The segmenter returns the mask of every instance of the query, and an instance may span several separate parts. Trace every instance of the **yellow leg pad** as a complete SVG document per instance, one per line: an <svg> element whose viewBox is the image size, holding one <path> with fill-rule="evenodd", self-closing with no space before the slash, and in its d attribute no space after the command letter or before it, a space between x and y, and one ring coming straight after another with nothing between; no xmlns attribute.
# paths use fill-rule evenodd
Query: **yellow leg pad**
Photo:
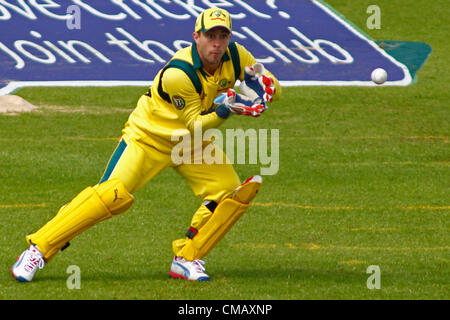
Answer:
<svg viewBox="0 0 450 320"><path fill-rule="evenodd" d="M226 199L218 205L213 215L209 220L199 231L197 235L192 239L188 239L185 245L179 255L190 261L203 258L223 237L241 217L247 209L249 205L245 205L231 199Z"/></svg>
<svg viewBox="0 0 450 320"><path fill-rule="evenodd" d="M248 208L251 202L259 191L262 181L261 177L257 176L252 181L244 183L235 190L231 197L226 199L219 204L210 218L199 230L197 234L191 239L186 239L186 243L178 243L173 243L174 251L179 249L176 254L190 261L202 258L212 250L215 246L231 228L242 216Z"/></svg>
<svg viewBox="0 0 450 320"><path fill-rule="evenodd" d="M88 187L80 193L68 204L62 207L55 217L51 220L35 233L26 237L27 242L35 244L43 254L45 259L49 261L64 245L75 237L95 224L125 211L130 208L135 198L128 193L120 179L113 179L92 187Z"/></svg>

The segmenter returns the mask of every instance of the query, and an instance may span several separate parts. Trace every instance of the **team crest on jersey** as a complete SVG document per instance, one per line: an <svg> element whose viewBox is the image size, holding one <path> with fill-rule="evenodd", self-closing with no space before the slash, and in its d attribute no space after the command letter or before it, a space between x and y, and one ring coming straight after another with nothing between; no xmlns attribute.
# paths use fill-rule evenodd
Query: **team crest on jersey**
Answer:
<svg viewBox="0 0 450 320"><path fill-rule="evenodd" d="M183 98L177 95L174 95L172 98L172 102L176 109L181 110L185 107L185 102Z"/></svg>
<svg viewBox="0 0 450 320"><path fill-rule="evenodd" d="M228 81L228 80L224 78L225 79L220 80L219 84L221 88L223 88L227 85Z"/></svg>

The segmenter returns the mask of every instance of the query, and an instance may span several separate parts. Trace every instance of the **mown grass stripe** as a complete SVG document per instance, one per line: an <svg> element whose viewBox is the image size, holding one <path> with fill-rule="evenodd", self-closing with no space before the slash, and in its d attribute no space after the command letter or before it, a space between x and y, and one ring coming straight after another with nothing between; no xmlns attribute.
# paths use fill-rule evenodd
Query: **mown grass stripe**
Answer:
<svg viewBox="0 0 450 320"><path fill-rule="evenodd" d="M15 208L32 207L47 207L47 204L43 203L39 204L0 204L0 208Z"/></svg>
<svg viewBox="0 0 450 320"><path fill-rule="evenodd" d="M322 210L326 211L331 210L331 211L350 210L377 210L388 209L411 210L428 210L433 211L446 210L450 210L450 206L432 206L428 205L408 206L395 206L387 207L389 206L372 207L350 206L319 206L303 205L291 203L272 202L264 203L256 202L251 205L261 207L288 207L307 210Z"/></svg>
<svg viewBox="0 0 450 320"><path fill-rule="evenodd" d="M353 246L325 245L321 245L316 243L302 243L298 244L288 243L283 244L265 243L238 243L233 245L234 247L242 249L242 248L247 249L295 249L318 250L338 250L361 251L443 251L450 250L450 246L426 247L387 247Z"/></svg>
<svg viewBox="0 0 450 320"><path fill-rule="evenodd" d="M307 140L316 141L343 140L347 141L368 140L413 140L420 141L439 140L445 143L449 143L449 137L445 136L318 136L304 137L296 135L295 137L280 137L280 140Z"/></svg>

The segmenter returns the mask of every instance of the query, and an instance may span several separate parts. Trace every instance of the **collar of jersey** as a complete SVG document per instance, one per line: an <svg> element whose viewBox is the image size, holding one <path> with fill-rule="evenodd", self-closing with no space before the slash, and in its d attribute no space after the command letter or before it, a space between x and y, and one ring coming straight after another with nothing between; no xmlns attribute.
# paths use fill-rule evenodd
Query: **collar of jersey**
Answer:
<svg viewBox="0 0 450 320"><path fill-rule="evenodd" d="M194 69L198 69L202 67L202 63L198 54L195 41L192 44L192 57L193 65ZM225 61L231 60L230 59L230 58L227 51L225 53L222 58L223 63Z"/></svg>

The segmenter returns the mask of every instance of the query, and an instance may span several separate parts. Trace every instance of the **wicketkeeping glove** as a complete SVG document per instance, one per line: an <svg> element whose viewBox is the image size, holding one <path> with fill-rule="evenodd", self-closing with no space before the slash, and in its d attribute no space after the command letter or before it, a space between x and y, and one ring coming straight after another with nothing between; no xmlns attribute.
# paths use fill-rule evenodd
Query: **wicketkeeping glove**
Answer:
<svg viewBox="0 0 450 320"><path fill-rule="evenodd" d="M249 115L253 117L259 117L267 108L266 103L262 102L260 98L253 100L241 94L237 94L234 89L229 89L227 93L224 93L218 96L214 101L215 104L224 105L227 109L233 113L244 115Z"/></svg>
<svg viewBox="0 0 450 320"><path fill-rule="evenodd" d="M241 82L240 87L240 92L248 97L253 100L254 100L258 97L262 99L265 102L271 102L276 91L274 84L274 80L270 78L265 75L265 68L261 63L257 63L252 66L246 66L245 68L244 81Z"/></svg>

